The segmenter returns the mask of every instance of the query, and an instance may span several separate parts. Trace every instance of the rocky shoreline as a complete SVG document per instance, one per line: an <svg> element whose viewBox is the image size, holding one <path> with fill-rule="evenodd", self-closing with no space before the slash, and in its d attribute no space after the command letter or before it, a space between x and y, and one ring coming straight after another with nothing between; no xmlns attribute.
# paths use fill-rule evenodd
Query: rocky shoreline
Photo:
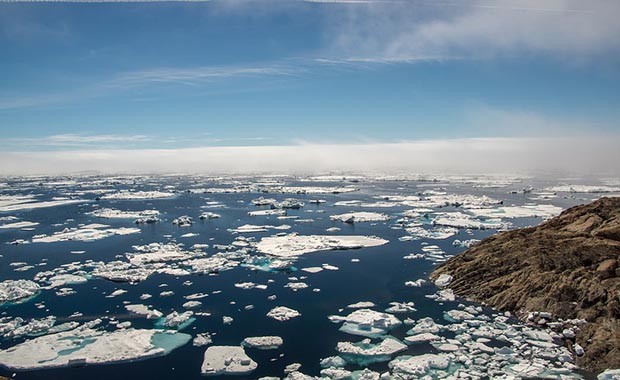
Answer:
<svg viewBox="0 0 620 380"><path fill-rule="evenodd" d="M488 305L502 311L510 311L527 322L556 329L564 338L569 349L575 354L577 364L584 368L598 373L610 368L620 368L620 197L600 199L590 204L573 207L538 226L499 233L482 241L438 267L431 275L432 280L443 274L452 276L449 287L459 296Z"/></svg>

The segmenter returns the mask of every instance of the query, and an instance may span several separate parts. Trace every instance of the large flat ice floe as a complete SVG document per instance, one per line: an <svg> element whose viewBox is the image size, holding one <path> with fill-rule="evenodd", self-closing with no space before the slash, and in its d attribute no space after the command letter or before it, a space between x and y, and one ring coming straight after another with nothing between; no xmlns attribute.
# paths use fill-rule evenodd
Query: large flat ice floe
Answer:
<svg viewBox="0 0 620 380"><path fill-rule="evenodd" d="M206 376L223 375L241 375L250 373L257 368L257 363L252 360L245 352L242 346L211 346L205 351L204 358L201 369L201 373Z"/></svg>
<svg viewBox="0 0 620 380"><path fill-rule="evenodd" d="M559 185L550 187L543 189L546 191L557 192L580 193L616 193L620 192L620 187L600 185Z"/></svg>
<svg viewBox="0 0 620 380"><path fill-rule="evenodd" d="M0 212L9 212L35 209L53 207L64 205L88 202L87 200L79 199L56 199L45 201L38 201L34 195L2 195L0 198Z"/></svg>
<svg viewBox="0 0 620 380"><path fill-rule="evenodd" d="M99 218L112 219L136 219L157 217L160 214L158 210L127 211L109 208L101 208L103 209L98 209L91 212L89 214Z"/></svg>
<svg viewBox="0 0 620 380"><path fill-rule="evenodd" d="M78 328L78 329L42 336L29 340L7 349L0 351L0 365L14 370L30 370L63 367L78 365L105 364L133 361L166 355L173 350L184 345L191 339L191 335L161 330L139 329L125 329L111 332L99 331L88 328Z"/></svg>
<svg viewBox="0 0 620 380"><path fill-rule="evenodd" d="M347 223L351 224L361 222L373 222L384 221L389 220L389 216L385 214L381 213L371 212L351 212L342 214L329 216L331 220L338 220Z"/></svg>
<svg viewBox="0 0 620 380"><path fill-rule="evenodd" d="M560 207L549 204L527 204L520 206L506 206L495 208L488 208L470 209L467 211L477 217L488 218L515 218L536 217L540 217L546 219L560 214L564 210Z"/></svg>
<svg viewBox="0 0 620 380"><path fill-rule="evenodd" d="M83 241L85 242L98 240L116 235L127 235L141 232L139 228L128 228L124 227L116 228L110 228L109 226L101 224L90 224L75 228L67 228L62 231L57 232L51 235L41 235L33 236L32 241L34 243L49 243L63 241Z"/></svg>
<svg viewBox="0 0 620 380"><path fill-rule="evenodd" d="M121 192L113 193L102 196L102 199L111 200L126 200L149 199L154 199L167 198L175 196L176 194L170 192L154 191L119 191Z"/></svg>
<svg viewBox="0 0 620 380"><path fill-rule="evenodd" d="M0 225L0 229L7 229L30 228L39 225L39 223L37 222L22 221L18 222L8 223Z"/></svg>
<svg viewBox="0 0 620 380"><path fill-rule="evenodd" d="M388 243L389 241L378 237L360 236L341 236L319 235L303 235L290 234L283 236L275 236L262 238L256 247L259 252L273 256L284 257L293 257L312 252L322 251L337 250L357 249L365 247L371 247L380 246Z"/></svg>
<svg viewBox="0 0 620 380"><path fill-rule="evenodd" d="M504 223L499 219L495 219L481 220L460 212L449 212L445 213L439 213L432 221L433 224L443 226L467 229L499 229L508 227L508 223Z"/></svg>

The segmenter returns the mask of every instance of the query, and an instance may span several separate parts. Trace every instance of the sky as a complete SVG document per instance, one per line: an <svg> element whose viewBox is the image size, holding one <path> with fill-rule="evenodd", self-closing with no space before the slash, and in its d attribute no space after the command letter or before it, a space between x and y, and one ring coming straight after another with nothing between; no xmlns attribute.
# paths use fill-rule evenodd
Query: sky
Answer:
<svg viewBox="0 0 620 380"><path fill-rule="evenodd" d="M90 170L109 172L119 171L118 157L125 157L127 171L184 171L162 163L161 156L196 170L277 170L281 171L390 169L483 171L489 150L499 152L493 163L511 169L545 169L620 171L620 155L613 147L620 142L620 32L619 1L519 0L488 1L474 0L280 0L142 1L77 1L29 2L19 1L0 3L0 174L54 173ZM456 153L477 156L471 160L461 160ZM565 155L566 151L578 149L580 155ZM519 167L526 157L538 159ZM190 154L203 158L181 161ZM287 166L281 161L299 155Z"/></svg>

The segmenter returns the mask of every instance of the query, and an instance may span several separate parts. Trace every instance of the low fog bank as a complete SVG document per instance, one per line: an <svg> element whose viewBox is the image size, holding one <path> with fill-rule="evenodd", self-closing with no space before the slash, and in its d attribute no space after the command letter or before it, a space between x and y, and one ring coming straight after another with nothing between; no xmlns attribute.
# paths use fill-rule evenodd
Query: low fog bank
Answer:
<svg viewBox="0 0 620 380"><path fill-rule="evenodd" d="M245 174L262 173L307 174L331 171L396 173L405 171L418 173L491 174L518 173L530 174L553 173L592 175L620 175L620 136L600 138L493 138L409 141L396 143L342 144L305 144L282 146L235 146L170 149L118 150L87 150L35 152L0 152L0 175L49 175L74 174L87 171L108 174L164 173Z"/></svg>

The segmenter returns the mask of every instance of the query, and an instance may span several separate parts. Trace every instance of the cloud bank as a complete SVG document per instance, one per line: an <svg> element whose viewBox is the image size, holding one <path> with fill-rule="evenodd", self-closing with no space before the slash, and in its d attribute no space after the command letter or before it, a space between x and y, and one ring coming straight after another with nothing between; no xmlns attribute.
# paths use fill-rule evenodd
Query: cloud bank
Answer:
<svg viewBox="0 0 620 380"><path fill-rule="evenodd" d="M487 138L409 141L396 143L340 144L309 144L278 146L236 146L168 149L118 150L31 152L10 152L0 153L0 175L67 174L91 171L107 174L156 173L251 174L262 173L309 174L329 171L350 172L401 173L432 173L479 174L522 173L526 174L555 173L620 175L620 152L617 148L620 141L620 135L602 138Z"/></svg>

